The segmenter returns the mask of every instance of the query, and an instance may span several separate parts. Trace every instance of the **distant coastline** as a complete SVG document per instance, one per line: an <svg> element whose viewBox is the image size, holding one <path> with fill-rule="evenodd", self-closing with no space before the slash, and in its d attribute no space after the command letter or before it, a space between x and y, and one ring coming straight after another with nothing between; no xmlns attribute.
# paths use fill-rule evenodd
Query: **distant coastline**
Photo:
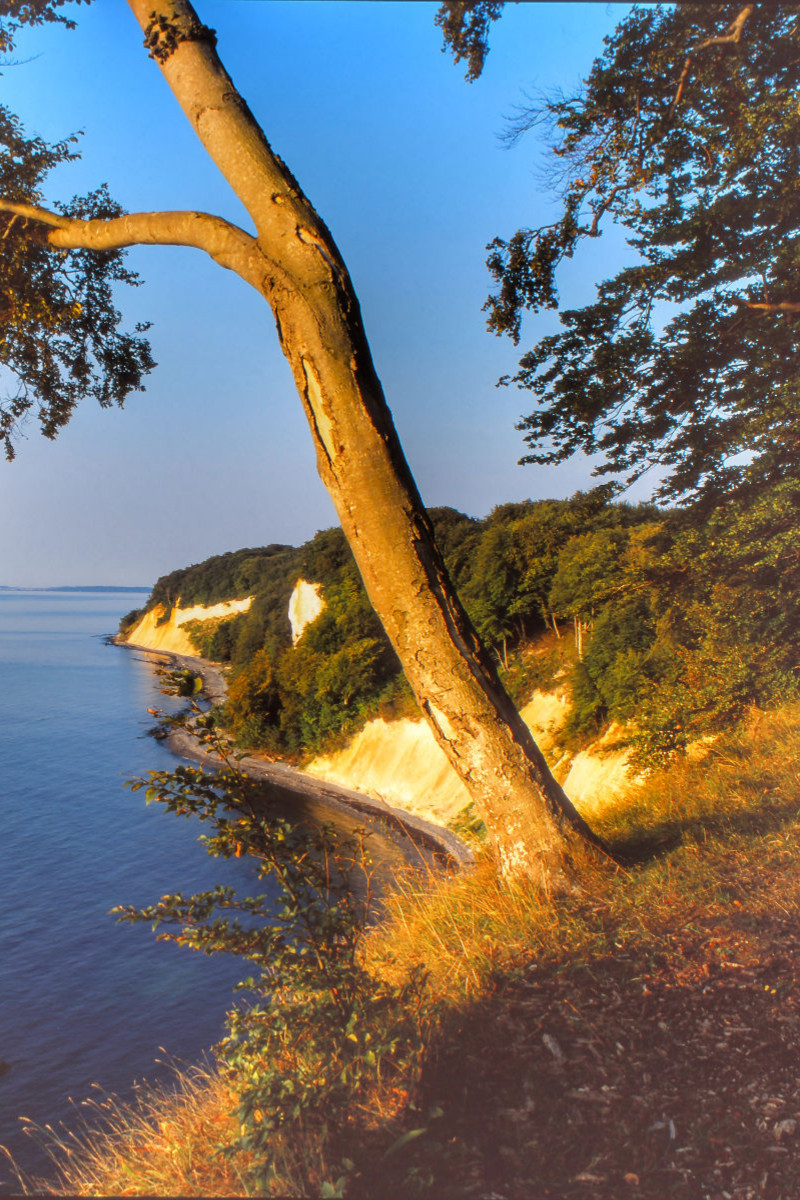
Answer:
<svg viewBox="0 0 800 1200"><path fill-rule="evenodd" d="M149 594L152 588L144 586L137 586L81 585L39 587L32 587L9 585L0 585L0 591L7 592L36 592L49 593L60 592L83 593L138 593Z"/></svg>

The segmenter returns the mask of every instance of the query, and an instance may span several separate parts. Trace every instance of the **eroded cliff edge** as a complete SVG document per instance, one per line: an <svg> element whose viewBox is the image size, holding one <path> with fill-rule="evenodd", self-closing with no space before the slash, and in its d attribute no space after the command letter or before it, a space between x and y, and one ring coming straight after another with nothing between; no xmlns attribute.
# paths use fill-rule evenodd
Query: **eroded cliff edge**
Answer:
<svg viewBox="0 0 800 1200"><path fill-rule="evenodd" d="M317 756L305 764L302 774L357 795L371 797L378 805L400 810L438 827L455 825L470 799L424 720L405 719L393 721L371 720L339 751ZM620 730L614 728L580 752L571 755L559 753L556 740L570 710L566 687L557 685L550 691L536 690L520 712L570 798L584 814L590 815L609 805L637 781L629 763L629 751L619 746ZM200 662L186 627L191 622L216 621L248 610L253 597L213 605L173 606L169 612L162 605L147 611L121 640L130 645ZM313 593L314 604L307 603L310 585L300 579L293 593L289 608L294 644L325 606L316 588ZM255 755L251 761L265 765L267 758Z"/></svg>

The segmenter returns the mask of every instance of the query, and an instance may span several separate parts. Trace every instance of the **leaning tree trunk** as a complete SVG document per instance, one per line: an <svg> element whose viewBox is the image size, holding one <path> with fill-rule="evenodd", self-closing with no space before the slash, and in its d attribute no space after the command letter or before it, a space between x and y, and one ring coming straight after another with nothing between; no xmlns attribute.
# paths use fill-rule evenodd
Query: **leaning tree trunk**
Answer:
<svg viewBox="0 0 800 1200"><path fill-rule="evenodd" d="M407 465L371 357L355 292L334 240L285 165L277 157L217 57L213 32L202 26L187 0L162 0L155 13L152 0L128 0L164 77L205 147L253 218L258 237L246 264L234 266L268 301L274 313L281 345L290 364L314 440L319 473L332 498L370 597L436 738L473 799L495 845L504 875L524 874L547 885L571 874L573 859L587 845L600 846L552 776L529 731L504 690L455 593L434 540L432 528Z"/></svg>

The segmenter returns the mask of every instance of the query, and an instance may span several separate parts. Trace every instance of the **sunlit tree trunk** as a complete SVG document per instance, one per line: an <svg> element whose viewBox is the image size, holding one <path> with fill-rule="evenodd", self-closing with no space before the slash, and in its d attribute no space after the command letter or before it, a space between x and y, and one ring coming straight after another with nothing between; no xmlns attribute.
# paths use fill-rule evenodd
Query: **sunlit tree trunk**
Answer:
<svg viewBox="0 0 800 1200"><path fill-rule="evenodd" d="M554 632L557 639L560 640L561 636L558 626L556 616L554 612L548 612L547 609L543 609L545 624L551 624L553 632Z"/></svg>
<svg viewBox="0 0 800 1200"><path fill-rule="evenodd" d="M455 593L434 540L432 528L406 462L371 357L355 292L334 240L285 165L277 157L219 61L212 32L203 27L187 0L162 0L154 13L153 0L128 0L164 77L204 146L247 209L256 227L256 239L227 258L219 251L214 256L246 278L270 304L314 440L319 473L332 498L373 605L397 653L410 684L440 746L466 786L489 830L504 875L524 874L545 885L560 884L574 873L576 858L598 843L551 775L531 735L504 690Z"/></svg>

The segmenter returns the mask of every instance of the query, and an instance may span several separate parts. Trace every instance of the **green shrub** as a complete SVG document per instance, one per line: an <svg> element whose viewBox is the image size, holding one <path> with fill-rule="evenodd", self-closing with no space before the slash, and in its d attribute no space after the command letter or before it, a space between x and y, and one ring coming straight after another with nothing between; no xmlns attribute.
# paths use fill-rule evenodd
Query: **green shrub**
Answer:
<svg viewBox="0 0 800 1200"><path fill-rule="evenodd" d="M119 633L123 636L127 635L139 622L146 612L146 608L138 608L131 611L121 618L119 624Z"/></svg>
<svg viewBox="0 0 800 1200"><path fill-rule="evenodd" d="M211 722L195 710L196 726L222 765L212 774L191 766L179 766L172 772L155 772L131 785L178 815L207 821L212 832L201 839L212 857L252 856L262 888L258 895L244 896L222 886L188 897L171 893L145 909L123 906L114 910L122 921L151 923L160 938L207 953L233 954L252 964L254 974L239 985L249 1001L229 1014L227 1033L215 1051L238 1100L239 1136L226 1152L251 1152L256 1162L269 1162L269 1143L278 1130L285 1140L314 1133L335 1143L342 1155L356 1148L374 1090L389 1077L400 1084L415 1072L421 1046L420 1029L424 983L419 971L398 983L389 983L371 974L364 962L363 943L372 915L372 871L365 831L346 837L327 827L293 826L269 813L258 784L241 773L226 751ZM267 1189L270 1182L255 1168L256 1184ZM185 717L168 720L169 724L185 724Z"/></svg>
<svg viewBox="0 0 800 1200"><path fill-rule="evenodd" d="M185 622L183 628L200 656L216 662L230 662L247 614L240 613L231 616L202 621L196 620Z"/></svg>

